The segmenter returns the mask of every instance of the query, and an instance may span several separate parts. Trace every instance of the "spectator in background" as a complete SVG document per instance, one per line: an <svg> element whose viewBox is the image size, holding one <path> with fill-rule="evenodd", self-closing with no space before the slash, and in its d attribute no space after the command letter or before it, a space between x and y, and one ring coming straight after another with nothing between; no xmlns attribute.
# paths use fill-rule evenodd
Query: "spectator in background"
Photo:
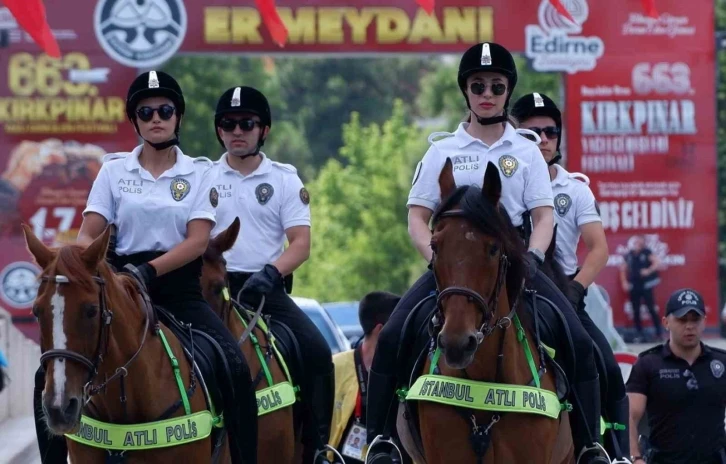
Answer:
<svg viewBox="0 0 726 464"><path fill-rule="evenodd" d="M635 341L645 341L646 337L643 332L640 311L641 301L645 303L651 317L656 333L656 339L660 342L662 335L662 328L659 315L656 310L653 290L660 282L658 271L660 261L645 244L644 236L638 235L631 238L630 251L625 255L620 274L623 291L629 294L632 307L633 321L637 332Z"/></svg>
<svg viewBox="0 0 726 464"><path fill-rule="evenodd" d="M366 443L366 414L368 373L375 352L379 334L401 297L392 293L376 291L366 294L359 304L359 320L364 333L362 341L355 349L333 355L333 362L335 366L335 398L330 437L330 445L342 454L347 464L362 464L365 460L367 448Z"/></svg>
<svg viewBox="0 0 726 464"><path fill-rule="evenodd" d="M700 341L705 328L705 303L700 294L691 289L682 289L673 293L667 303L663 320L670 337L668 341L641 353L632 370L627 383L627 390L630 401L631 463L636 464L726 464L726 434L724 430L724 416L726 412L726 378L725 374L726 351L707 346ZM638 425L646 410L650 432L649 440L652 447L643 457L638 447Z"/></svg>

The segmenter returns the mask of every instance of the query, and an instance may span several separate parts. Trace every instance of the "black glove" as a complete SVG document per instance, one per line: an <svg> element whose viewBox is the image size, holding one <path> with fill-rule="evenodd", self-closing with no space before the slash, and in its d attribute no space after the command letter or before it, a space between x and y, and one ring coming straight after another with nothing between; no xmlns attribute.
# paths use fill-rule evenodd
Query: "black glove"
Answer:
<svg viewBox="0 0 726 464"><path fill-rule="evenodd" d="M123 267L127 271L139 281L148 290L149 286L157 276L157 272L155 268L148 263L144 263L137 267L136 267L131 264L127 264Z"/></svg>
<svg viewBox="0 0 726 464"><path fill-rule="evenodd" d="M256 272L249 277L241 289L242 298L249 302L253 300L244 297L252 297L256 300L263 295L268 295L277 288L282 288L284 284L283 277L277 268L270 264L266 264L261 271Z"/></svg>
<svg viewBox="0 0 726 464"><path fill-rule="evenodd" d="M584 300L585 294L585 289L582 284L581 284L575 280L571 280L565 289L565 294L568 300L573 305L576 310L580 308L580 306Z"/></svg>
<svg viewBox="0 0 726 464"><path fill-rule="evenodd" d="M531 251L527 252L524 257L526 277L528 280L534 278L539 268L543 263L540 258Z"/></svg>

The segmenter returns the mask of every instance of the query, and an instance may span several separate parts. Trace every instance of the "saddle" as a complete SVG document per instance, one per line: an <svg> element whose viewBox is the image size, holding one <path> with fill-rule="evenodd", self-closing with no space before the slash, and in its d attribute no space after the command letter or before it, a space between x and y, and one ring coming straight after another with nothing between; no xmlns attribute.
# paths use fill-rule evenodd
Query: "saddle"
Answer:
<svg viewBox="0 0 726 464"><path fill-rule="evenodd" d="M559 400L564 401L569 393L568 374L572 375L574 365L570 366L566 361L564 354L574 350L569 329L563 314L551 301L533 292L525 292L522 296L524 302L519 307L519 315L529 332L535 339L535 346L540 347L539 352L545 359L549 368L555 371L556 394ZM417 305L407 318L403 326L398 355L399 398L403 399L405 391L412 387L422 373L422 368L427 358L431 358L436 348L436 341L433 335L433 320L436 309L435 293L433 293ZM408 424L414 444L418 450L423 450L423 444L419 432L418 408L413 406L408 402L402 401L404 419ZM566 371L560 366L567 365Z"/></svg>

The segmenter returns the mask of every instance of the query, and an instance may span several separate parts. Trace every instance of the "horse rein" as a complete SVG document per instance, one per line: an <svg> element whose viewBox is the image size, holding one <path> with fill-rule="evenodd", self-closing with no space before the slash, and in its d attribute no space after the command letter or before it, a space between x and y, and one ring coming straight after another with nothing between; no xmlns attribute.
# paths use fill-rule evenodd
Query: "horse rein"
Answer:
<svg viewBox="0 0 726 464"><path fill-rule="evenodd" d="M477 346L497 328L506 329L511 325L512 319L516 311L518 301L514 302L508 315L497 319L496 323L489 325L497 308L499 299L510 263L506 254L500 254L496 285L487 302L478 292L466 287L452 286L439 291L439 282L433 264L437 258L434 251L431 268L436 282L437 292L436 306L437 310L435 325L439 325L443 316L443 300L449 295L458 295L467 297L468 301L475 304L482 314L482 323L476 335ZM464 211L460 209L441 212L436 219L448 217L465 217Z"/></svg>
<svg viewBox="0 0 726 464"><path fill-rule="evenodd" d="M88 404L93 396L104 390L108 383L120 376L123 383L123 377L128 376L128 368L137 358L144 346L149 330L151 306L139 283L134 280L142 298L146 316L144 329L139 347L132 357L121 367L117 368L114 374L98 386L94 386L92 382L98 373L98 368L107 352L110 333L110 328L113 318L113 312L107 307L105 291L105 279L95 275L92 280L99 285L100 316L99 320L100 330L95 356L93 361L78 353L67 349L51 349L44 352L40 358L40 362L43 367L48 360L59 358L75 361L87 367L89 371L89 375L83 390L83 405ZM69 278L62 275L41 278L42 282L53 282L57 284L70 284ZM125 403L125 397L123 393L121 401Z"/></svg>

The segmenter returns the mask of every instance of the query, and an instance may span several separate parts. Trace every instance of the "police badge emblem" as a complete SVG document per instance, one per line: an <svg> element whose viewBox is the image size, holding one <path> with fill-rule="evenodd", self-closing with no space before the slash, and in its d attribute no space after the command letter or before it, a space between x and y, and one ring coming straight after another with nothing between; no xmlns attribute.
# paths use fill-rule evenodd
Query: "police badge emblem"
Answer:
<svg viewBox="0 0 726 464"><path fill-rule="evenodd" d="M310 201L310 197L308 192L305 187L301 188L301 189L299 193L300 197L301 200L304 205L308 205Z"/></svg>
<svg viewBox="0 0 726 464"><path fill-rule="evenodd" d="M215 209L218 206L219 194L216 188L214 186L210 191L209 197L210 203Z"/></svg>
<svg viewBox="0 0 726 464"><path fill-rule="evenodd" d="M172 179L170 186L171 194L174 200L178 202L182 200L186 197L190 190L190 183L186 179L179 177Z"/></svg>
<svg viewBox="0 0 726 464"><path fill-rule="evenodd" d="M517 171L518 167L518 163L517 159L510 155L504 155L499 158L498 164L501 170L505 177L511 177Z"/></svg>
<svg viewBox="0 0 726 464"><path fill-rule="evenodd" d="M567 213L572 205L572 201L570 196L561 192L560 194L556 195L554 201L554 205L557 212L559 216L564 217Z"/></svg>
<svg viewBox="0 0 726 464"><path fill-rule="evenodd" d="M724 372L724 364L719 360L716 359L712 360L710 364L710 368L712 373L715 378L721 378Z"/></svg>
<svg viewBox="0 0 726 464"><path fill-rule="evenodd" d="M262 183L257 186L255 192L256 197L258 201L261 205L265 205L274 194L274 188L268 183Z"/></svg>

